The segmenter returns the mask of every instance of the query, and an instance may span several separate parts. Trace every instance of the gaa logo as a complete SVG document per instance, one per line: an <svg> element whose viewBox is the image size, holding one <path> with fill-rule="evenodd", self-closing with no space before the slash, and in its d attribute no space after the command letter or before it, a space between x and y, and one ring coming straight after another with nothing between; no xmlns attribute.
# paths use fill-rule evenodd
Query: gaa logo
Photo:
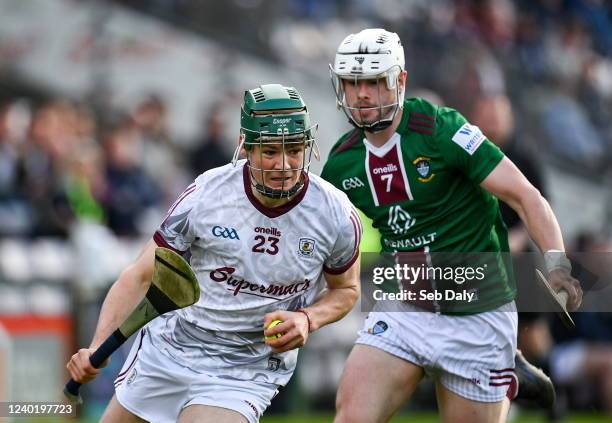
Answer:
<svg viewBox="0 0 612 423"><path fill-rule="evenodd" d="M237 232L234 228L230 228L218 226L214 226L212 229L212 233L215 237L219 237L233 239L240 239Z"/></svg>
<svg viewBox="0 0 612 423"><path fill-rule="evenodd" d="M357 177L350 177L352 178L344 179L342 182L342 188L346 191L351 189L363 187L365 186L363 182Z"/></svg>

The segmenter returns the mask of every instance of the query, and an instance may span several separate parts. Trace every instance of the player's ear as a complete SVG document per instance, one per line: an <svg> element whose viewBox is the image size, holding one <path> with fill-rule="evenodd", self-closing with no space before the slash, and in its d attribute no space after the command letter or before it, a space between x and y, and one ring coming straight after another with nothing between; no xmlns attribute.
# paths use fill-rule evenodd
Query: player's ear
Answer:
<svg viewBox="0 0 612 423"><path fill-rule="evenodd" d="M400 72L398 79L399 84L402 91L405 91L407 83L408 76L407 71L404 70Z"/></svg>
<svg viewBox="0 0 612 423"><path fill-rule="evenodd" d="M246 150L244 146L245 136L246 135L242 133L239 135L238 142L238 147L240 148L239 155L241 158L245 158L247 157Z"/></svg>

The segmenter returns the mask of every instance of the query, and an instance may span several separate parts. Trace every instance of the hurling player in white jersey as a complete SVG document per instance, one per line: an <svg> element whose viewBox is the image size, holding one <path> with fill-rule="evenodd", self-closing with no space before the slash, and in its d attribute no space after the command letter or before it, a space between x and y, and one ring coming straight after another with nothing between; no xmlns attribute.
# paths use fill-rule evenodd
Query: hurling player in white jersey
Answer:
<svg viewBox="0 0 612 423"><path fill-rule="evenodd" d="M163 245L189 257L201 287L201 299L193 306L162 315L141 330L115 383L116 392L102 418L102 422L257 422L279 388L287 383L295 368L298 348L304 345L310 333L343 317L353 306L359 294L359 244L362 224L346 195L307 170L312 156L318 154L306 106L295 89L273 84L246 91L241 112L241 136L233 163L203 173L178 197L154 236L134 263L124 270L111 288L103 304L96 332L90 347L79 350L67 365L73 380L83 383L92 380L100 372L89 364L89 357L108 335L119 326L148 290L153 269L155 247ZM283 322L270 329L266 329L275 319ZM237 160L241 153L247 160Z"/></svg>

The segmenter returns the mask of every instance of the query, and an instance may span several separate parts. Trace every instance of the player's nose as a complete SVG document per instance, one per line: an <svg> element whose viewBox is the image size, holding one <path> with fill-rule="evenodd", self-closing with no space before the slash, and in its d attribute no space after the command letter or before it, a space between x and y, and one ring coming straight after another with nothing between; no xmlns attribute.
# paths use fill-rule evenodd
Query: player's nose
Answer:
<svg viewBox="0 0 612 423"><path fill-rule="evenodd" d="M369 88L368 81L364 80L360 80L356 82L356 87L357 95L359 99L365 99L369 98Z"/></svg>
<svg viewBox="0 0 612 423"><path fill-rule="evenodd" d="M279 153L275 161L274 162L274 170L284 171L286 170L290 170L292 167L291 163L291 159L289 155L283 152Z"/></svg>

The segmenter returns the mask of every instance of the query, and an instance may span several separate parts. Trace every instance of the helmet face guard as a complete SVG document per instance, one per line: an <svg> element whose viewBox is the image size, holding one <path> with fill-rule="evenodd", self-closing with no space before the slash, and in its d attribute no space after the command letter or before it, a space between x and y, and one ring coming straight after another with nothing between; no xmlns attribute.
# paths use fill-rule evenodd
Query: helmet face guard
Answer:
<svg viewBox="0 0 612 423"><path fill-rule="evenodd" d="M342 109L353 125L369 132L377 132L388 128L403 105L404 91L399 82L400 76L405 67L404 51L398 35L380 28L364 29L358 33L348 35L341 43L337 50L333 66L330 64L330 74L332 83L336 96L337 107ZM356 88L360 80L376 80L378 87L378 96L376 106L363 108L348 103L344 85L352 82ZM383 90L395 91L395 99L387 105L384 101ZM363 113L372 110L378 110L378 118L370 121L364 119Z"/></svg>
<svg viewBox="0 0 612 423"><path fill-rule="evenodd" d="M393 121L399 110L403 107L404 93L399 84L399 76L402 70L398 65L389 70L372 75L362 75L356 74L350 75L340 74L336 73L330 64L330 72L332 84L336 97L337 107L341 108L351 123L355 126L370 132L378 132L389 127ZM353 84L356 90L360 80L377 80L377 87L378 99L374 99L377 106L369 107L356 107L349 105L346 97L345 84ZM391 102L387 104L383 104L382 90L390 90L395 91L395 101ZM373 110L378 111L378 118L369 122L365 120L363 113Z"/></svg>
<svg viewBox="0 0 612 423"><path fill-rule="evenodd" d="M308 172L314 152L315 158L320 159L315 137L317 125L310 125L310 118L306 106L295 89L274 84L267 85L245 92L245 99L241 111L241 142L234 154L233 162L235 163L243 147L246 152L252 187L264 196L275 199L288 198L300 191L304 183L304 172ZM263 151L267 147L276 155L280 155L280 167L266 169L261 165L265 161ZM280 175L283 180L280 188L272 188L266 184L272 173ZM296 148L301 150L301 156L289 162L288 156L295 154ZM295 174L299 172L299 179L294 183ZM253 160L254 154L258 154L257 160Z"/></svg>

